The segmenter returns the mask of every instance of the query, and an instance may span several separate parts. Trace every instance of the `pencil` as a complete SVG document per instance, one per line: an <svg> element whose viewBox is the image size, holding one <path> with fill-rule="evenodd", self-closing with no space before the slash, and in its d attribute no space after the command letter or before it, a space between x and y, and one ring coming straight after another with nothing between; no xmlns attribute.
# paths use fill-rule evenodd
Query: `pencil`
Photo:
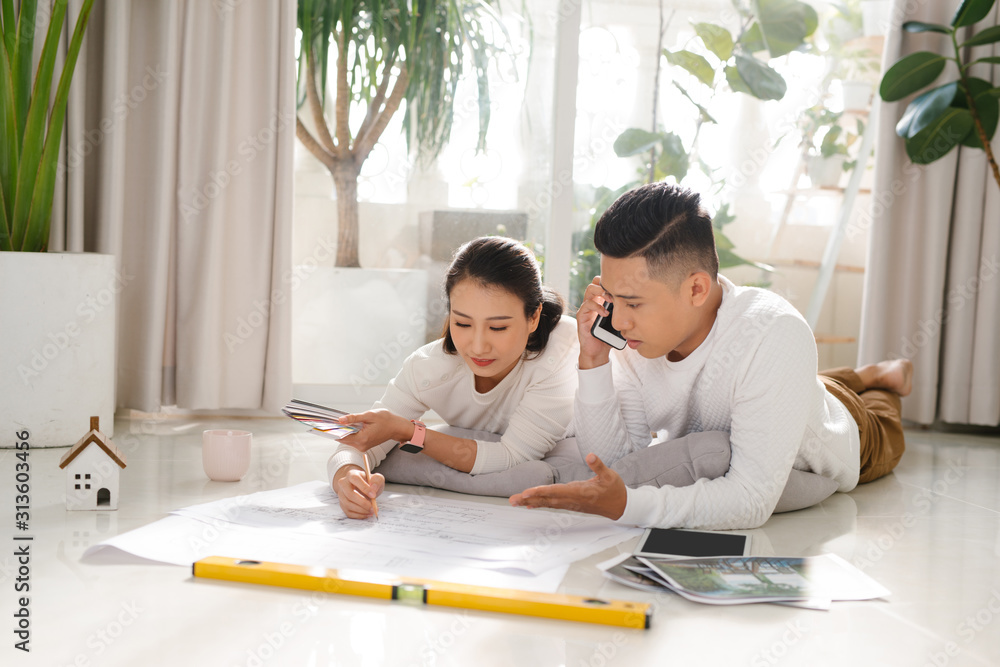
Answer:
<svg viewBox="0 0 1000 667"><path fill-rule="evenodd" d="M366 453L362 453L366 478L366 482L370 484L371 476L369 464ZM371 500L373 506L376 519L378 522L378 508L377 501L373 497Z"/></svg>

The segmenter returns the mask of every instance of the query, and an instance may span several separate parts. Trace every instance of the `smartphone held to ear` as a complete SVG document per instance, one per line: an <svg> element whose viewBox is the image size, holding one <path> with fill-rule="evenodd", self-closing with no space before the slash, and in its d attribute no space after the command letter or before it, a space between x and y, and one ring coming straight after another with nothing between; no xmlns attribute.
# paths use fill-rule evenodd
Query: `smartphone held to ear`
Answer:
<svg viewBox="0 0 1000 667"><path fill-rule="evenodd" d="M609 313L607 317L598 315L591 329L591 334L596 338L618 350L624 349L627 343L626 339L612 325L612 319L611 315L613 307L612 302L603 304Z"/></svg>

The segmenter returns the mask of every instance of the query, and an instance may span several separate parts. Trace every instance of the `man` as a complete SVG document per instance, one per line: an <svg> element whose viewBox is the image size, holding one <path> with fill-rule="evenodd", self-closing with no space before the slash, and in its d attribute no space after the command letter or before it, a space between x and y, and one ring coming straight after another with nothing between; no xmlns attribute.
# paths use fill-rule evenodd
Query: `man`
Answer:
<svg viewBox="0 0 1000 667"><path fill-rule="evenodd" d="M911 392L912 365L906 359L817 374L815 337L800 314L786 300L766 290L736 286L720 275L711 222L695 193L673 185L655 182L623 194L604 214L595 227L594 244L601 253L601 273L588 288L577 318L580 342L579 388L575 401L574 425L578 443L595 477L585 481L536 487L510 497L512 506L567 508L642 526L744 529L762 525L774 510L791 480L816 479L841 493L891 472L904 451L899 398ZM628 489L618 474L604 464L644 455L655 434L665 432L667 441L655 447L670 447L673 440L709 430L728 434L731 455L726 475L681 487L649 485ZM627 341L627 349L617 352L590 334L595 318L609 314L605 304L613 304L612 323Z"/></svg>

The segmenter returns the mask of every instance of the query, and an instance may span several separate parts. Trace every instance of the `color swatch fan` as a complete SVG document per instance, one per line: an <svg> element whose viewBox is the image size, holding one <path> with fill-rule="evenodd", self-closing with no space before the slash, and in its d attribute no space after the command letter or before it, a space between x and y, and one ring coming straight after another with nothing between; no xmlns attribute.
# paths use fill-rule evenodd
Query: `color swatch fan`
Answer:
<svg viewBox="0 0 1000 667"><path fill-rule="evenodd" d="M317 434L334 439L340 439L360 430L360 426L352 424L340 424L337 419L349 413L300 400L294 398L281 410L284 414L310 427Z"/></svg>

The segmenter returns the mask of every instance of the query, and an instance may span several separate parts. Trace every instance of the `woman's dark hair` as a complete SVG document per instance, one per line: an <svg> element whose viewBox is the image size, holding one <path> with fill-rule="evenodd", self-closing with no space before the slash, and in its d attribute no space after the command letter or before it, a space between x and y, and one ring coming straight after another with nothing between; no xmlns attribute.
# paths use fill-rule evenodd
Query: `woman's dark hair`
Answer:
<svg viewBox="0 0 1000 667"><path fill-rule="evenodd" d="M699 194L679 186L658 182L638 187L621 195L602 215L595 227L594 244L600 254L615 258L643 257L651 271L665 281L686 277L691 271L705 271L713 280L717 277L719 265L711 219L701 206Z"/></svg>
<svg viewBox="0 0 1000 667"><path fill-rule="evenodd" d="M526 346L527 358L537 356L546 346L551 332L557 325L564 310L564 302L561 296L553 290L542 285L539 265L532 252L520 242L504 237L491 236L477 238L463 245L455 254L446 275L444 287L450 313L450 297L454 286L465 280L473 280L483 287L500 289L517 297L524 305L525 318L531 318L541 304L542 308L537 328L529 335ZM446 353L453 354L457 352L450 331L450 318L445 320L443 336L443 348Z"/></svg>

